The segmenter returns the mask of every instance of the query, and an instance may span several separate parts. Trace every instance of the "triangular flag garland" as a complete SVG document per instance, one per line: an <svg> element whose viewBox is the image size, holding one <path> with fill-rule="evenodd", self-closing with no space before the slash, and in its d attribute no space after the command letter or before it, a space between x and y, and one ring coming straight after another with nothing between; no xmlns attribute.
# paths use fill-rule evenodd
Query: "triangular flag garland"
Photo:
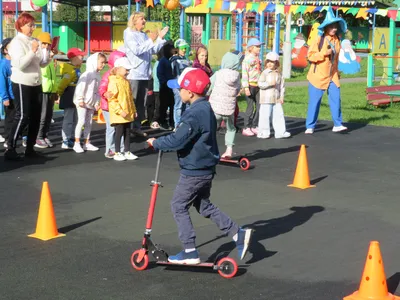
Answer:
<svg viewBox="0 0 400 300"><path fill-rule="evenodd" d="M268 1L263 1L247 2L250 0L238 0L234 1L226 0L193 0L193 7L200 5L207 8L232 12L235 11L241 12L246 11L251 11L259 13L266 12L285 15L289 13L294 14L305 14L326 11L331 3L333 9L342 11L342 13L352 15L356 18L368 19L368 14L374 14L385 17L388 17L394 20L398 20L398 10L395 9L388 9L368 8L367 5L374 5L375 1L322 1L314 1L311 3L316 5L304 5L310 2L307 1L297 1L293 0L292 5L286 5L279 1L275 1L275 3ZM159 0L146 0L146 7L153 7L161 1ZM343 7L339 5L359 5L362 7ZM399 4L400 4L400 0L396 0Z"/></svg>

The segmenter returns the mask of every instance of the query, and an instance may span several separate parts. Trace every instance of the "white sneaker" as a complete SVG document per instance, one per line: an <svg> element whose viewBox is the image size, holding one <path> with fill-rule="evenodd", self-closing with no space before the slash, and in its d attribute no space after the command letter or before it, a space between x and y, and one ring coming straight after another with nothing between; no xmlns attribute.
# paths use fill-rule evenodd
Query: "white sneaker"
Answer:
<svg viewBox="0 0 400 300"><path fill-rule="evenodd" d="M283 135L279 136L275 136L276 139L283 139L291 137L291 133L289 132L284 132Z"/></svg>
<svg viewBox="0 0 400 300"><path fill-rule="evenodd" d="M114 160L119 161L125 161L127 159L122 153L118 152L117 151L113 157Z"/></svg>
<svg viewBox="0 0 400 300"><path fill-rule="evenodd" d="M257 134L257 138L264 139L268 139L270 138L270 134L267 134L260 132Z"/></svg>
<svg viewBox="0 0 400 300"><path fill-rule="evenodd" d="M124 153L124 157L128 160L135 160L139 158L139 157L133 154L129 151Z"/></svg>
<svg viewBox="0 0 400 300"><path fill-rule="evenodd" d="M314 129L312 128L308 128L307 130L306 128L305 134L313 134L314 133Z"/></svg>
<svg viewBox="0 0 400 300"><path fill-rule="evenodd" d="M348 128L342 125L340 126L335 126L332 128L332 132L339 132L346 131Z"/></svg>
<svg viewBox="0 0 400 300"><path fill-rule="evenodd" d="M4 148L8 148L8 145L6 141L3 145Z"/></svg>
<svg viewBox="0 0 400 300"><path fill-rule="evenodd" d="M91 151L98 151L99 149L99 148L95 146L90 143L85 143L83 147L84 150Z"/></svg>
<svg viewBox="0 0 400 300"><path fill-rule="evenodd" d="M5 138L1 135L0 136L0 143L4 143L5 142Z"/></svg>
<svg viewBox="0 0 400 300"><path fill-rule="evenodd" d="M84 149L82 147L80 143L75 142L73 148L73 150L77 153L84 153Z"/></svg>

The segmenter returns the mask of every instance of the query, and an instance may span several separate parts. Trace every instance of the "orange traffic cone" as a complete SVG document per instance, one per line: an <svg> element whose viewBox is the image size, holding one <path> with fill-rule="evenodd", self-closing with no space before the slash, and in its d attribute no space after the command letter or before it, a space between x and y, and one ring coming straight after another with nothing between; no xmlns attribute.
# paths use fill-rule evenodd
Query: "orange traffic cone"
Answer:
<svg viewBox="0 0 400 300"><path fill-rule="evenodd" d="M49 189L48 182L43 182L41 197L38 216L36 230L34 234L29 235L29 237L33 237L42 240L46 241L55 238L61 237L66 235L58 232L54 212L51 195Z"/></svg>
<svg viewBox="0 0 400 300"><path fill-rule="evenodd" d="M97 119L97 123L100 124L104 124L106 123L104 117L104 116L101 109L99 109L98 112Z"/></svg>
<svg viewBox="0 0 400 300"><path fill-rule="evenodd" d="M343 298L343 300L391 300L400 299L400 297L395 296L389 293L387 288L386 277L384 270L384 266L379 246L379 242L375 241L371 241L367 258L360 284L359 290L352 294Z"/></svg>
<svg viewBox="0 0 400 300"><path fill-rule="evenodd" d="M298 188L303 189L314 187L316 186L314 185L310 185L308 166L307 158L305 145L301 145L300 152L297 165L296 171L294 179L293 184L287 185L290 187L294 187Z"/></svg>

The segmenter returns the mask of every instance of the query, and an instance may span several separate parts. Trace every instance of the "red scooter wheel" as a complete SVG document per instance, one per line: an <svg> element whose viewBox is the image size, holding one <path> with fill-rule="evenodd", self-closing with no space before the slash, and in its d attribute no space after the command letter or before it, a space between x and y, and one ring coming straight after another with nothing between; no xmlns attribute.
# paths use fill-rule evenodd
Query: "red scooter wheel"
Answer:
<svg viewBox="0 0 400 300"><path fill-rule="evenodd" d="M235 276L238 270L238 268L237 264L235 260L229 257L225 257L218 261L218 272L222 277L227 278L231 278Z"/></svg>
<svg viewBox="0 0 400 300"><path fill-rule="evenodd" d="M148 254L146 253L140 261L139 260L141 256L141 251L144 251L142 249L134 251L131 257L131 263L134 268L139 271L145 270L148 266L149 262Z"/></svg>
<svg viewBox="0 0 400 300"><path fill-rule="evenodd" d="M242 157L239 161L239 165L241 169L245 171L249 169L250 167L250 163L249 159L248 159L244 157Z"/></svg>

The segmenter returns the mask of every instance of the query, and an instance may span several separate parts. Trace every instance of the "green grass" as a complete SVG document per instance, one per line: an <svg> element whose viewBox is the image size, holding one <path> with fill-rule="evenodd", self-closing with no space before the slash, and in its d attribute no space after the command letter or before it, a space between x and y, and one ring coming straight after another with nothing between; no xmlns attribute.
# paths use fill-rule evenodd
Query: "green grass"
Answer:
<svg viewBox="0 0 400 300"><path fill-rule="evenodd" d="M395 104L391 107L376 108L366 104L366 83L347 83L341 85L342 112L344 122L348 122L366 124L394 127L400 127L400 120L399 116L400 110L400 104ZM308 86L302 86L300 87L287 87L285 93L286 93L285 98L284 109L286 117L294 117L305 118L307 113L308 97ZM331 116L326 93L322 100L319 116L319 120L331 120ZM240 111L244 111L246 108L246 104L244 97L240 97L239 103Z"/></svg>
<svg viewBox="0 0 400 300"><path fill-rule="evenodd" d="M348 78L363 77L367 77L367 58L362 58L360 63L361 71L358 73L349 75L343 74L342 73L341 78ZM290 79L286 79L287 82L299 81L303 81L306 80L307 74L310 67L309 65L304 71L305 72L297 72L293 70ZM378 77L382 76L383 70L382 65L382 61L378 60L375 61L376 67L376 72L375 76L379 76Z"/></svg>

